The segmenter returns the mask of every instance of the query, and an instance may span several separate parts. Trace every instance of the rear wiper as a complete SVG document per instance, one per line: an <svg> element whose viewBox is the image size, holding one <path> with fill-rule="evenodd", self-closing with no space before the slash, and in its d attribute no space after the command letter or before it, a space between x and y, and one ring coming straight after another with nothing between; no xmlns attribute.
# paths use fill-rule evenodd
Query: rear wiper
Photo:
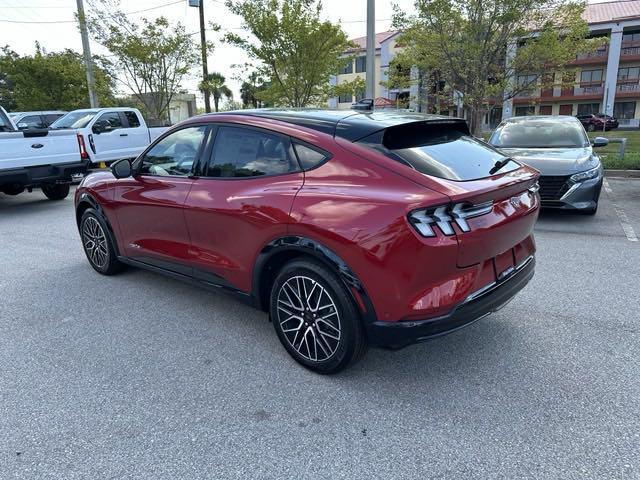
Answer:
<svg viewBox="0 0 640 480"><path fill-rule="evenodd" d="M507 157L502 160L497 161L490 171L488 172L492 175L496 173L501 169L508 163L513 160L511 157Z"/></svg>

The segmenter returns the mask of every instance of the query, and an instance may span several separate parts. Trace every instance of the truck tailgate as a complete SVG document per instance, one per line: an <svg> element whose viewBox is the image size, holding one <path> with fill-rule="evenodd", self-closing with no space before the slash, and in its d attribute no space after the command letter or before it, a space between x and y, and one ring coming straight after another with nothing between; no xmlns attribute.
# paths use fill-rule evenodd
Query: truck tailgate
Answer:
<svg viewBox="0 0 640 480"><path fill-rule="evenodd" d="M75 131L40 130L36 131L6 132L0 134L0 170L4 170L41 165L51 165L77 162L81 160L79 145Z"/></svg>

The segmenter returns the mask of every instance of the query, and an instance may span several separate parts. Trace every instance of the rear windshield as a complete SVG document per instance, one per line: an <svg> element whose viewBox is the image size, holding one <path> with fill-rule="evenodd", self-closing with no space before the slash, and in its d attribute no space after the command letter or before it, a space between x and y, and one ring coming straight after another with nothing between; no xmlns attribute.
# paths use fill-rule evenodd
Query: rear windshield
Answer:
<svg viewBox="0 0 640 480"><path fill-rule="evenodd" d="M443 125L425 122L391 127L358 141L383 153L388 157L400 162L424 174L450 180L465 181L483 178L517 169L521 166L495 149L471 136L465 126L447 124Z"/></svg>
<svg viewBox="0 0 640 480"><path fill-rule="evenodd" d="M55 129L77 129L86 127L98 112L96 111L81 111L77 112L70 112L57 120L51 124L50 128Z"/></svg>
<svg viewBox="0 0 640 480"><path fill-rule="evenodd" d="M489 141L493 146L501 148L581 148L589 146L589 141L581 124L578 120L570 119L539 119L535 120L519 119L502 123L495 131Z"/></svg>

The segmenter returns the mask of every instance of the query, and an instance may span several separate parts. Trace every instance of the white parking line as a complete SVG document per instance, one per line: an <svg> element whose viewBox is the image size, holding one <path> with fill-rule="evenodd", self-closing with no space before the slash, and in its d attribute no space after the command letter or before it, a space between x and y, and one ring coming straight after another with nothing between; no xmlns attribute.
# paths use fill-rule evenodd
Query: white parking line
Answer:
<svg viewBox="0 0 640 480"><path fill-rule="evenodd" d="M621 224L623 230L627 239L632 242L637 242L638 238L633 228L630 223L626 214L622 208L617 204L613 195L613 192L606 178L603 184L605 191L609 197L618 217Z"/></svg>

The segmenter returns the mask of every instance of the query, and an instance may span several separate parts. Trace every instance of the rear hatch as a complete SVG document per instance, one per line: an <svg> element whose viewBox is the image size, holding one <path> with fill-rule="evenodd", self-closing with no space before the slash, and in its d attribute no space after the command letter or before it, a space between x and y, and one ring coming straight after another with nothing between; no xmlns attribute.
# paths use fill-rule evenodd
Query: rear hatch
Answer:
<svg viewBox="0 0 640 480"><path fill-rule="evenodd" d="M452 228L439 228L438 234L454 234L458 242L458 266L464 267L480 263L493 258L497 263L497 274L514 266L518 260L515 248L531 235L537 217L539 202L536 185L539 174L536 170L518 163L482 141L471 136L464 120L448 120L442 121L421 121L392 126L361 139L357 142L373 148L423 175L412 174L411 178L449 197L451 204L438 215Z"/></svg>

